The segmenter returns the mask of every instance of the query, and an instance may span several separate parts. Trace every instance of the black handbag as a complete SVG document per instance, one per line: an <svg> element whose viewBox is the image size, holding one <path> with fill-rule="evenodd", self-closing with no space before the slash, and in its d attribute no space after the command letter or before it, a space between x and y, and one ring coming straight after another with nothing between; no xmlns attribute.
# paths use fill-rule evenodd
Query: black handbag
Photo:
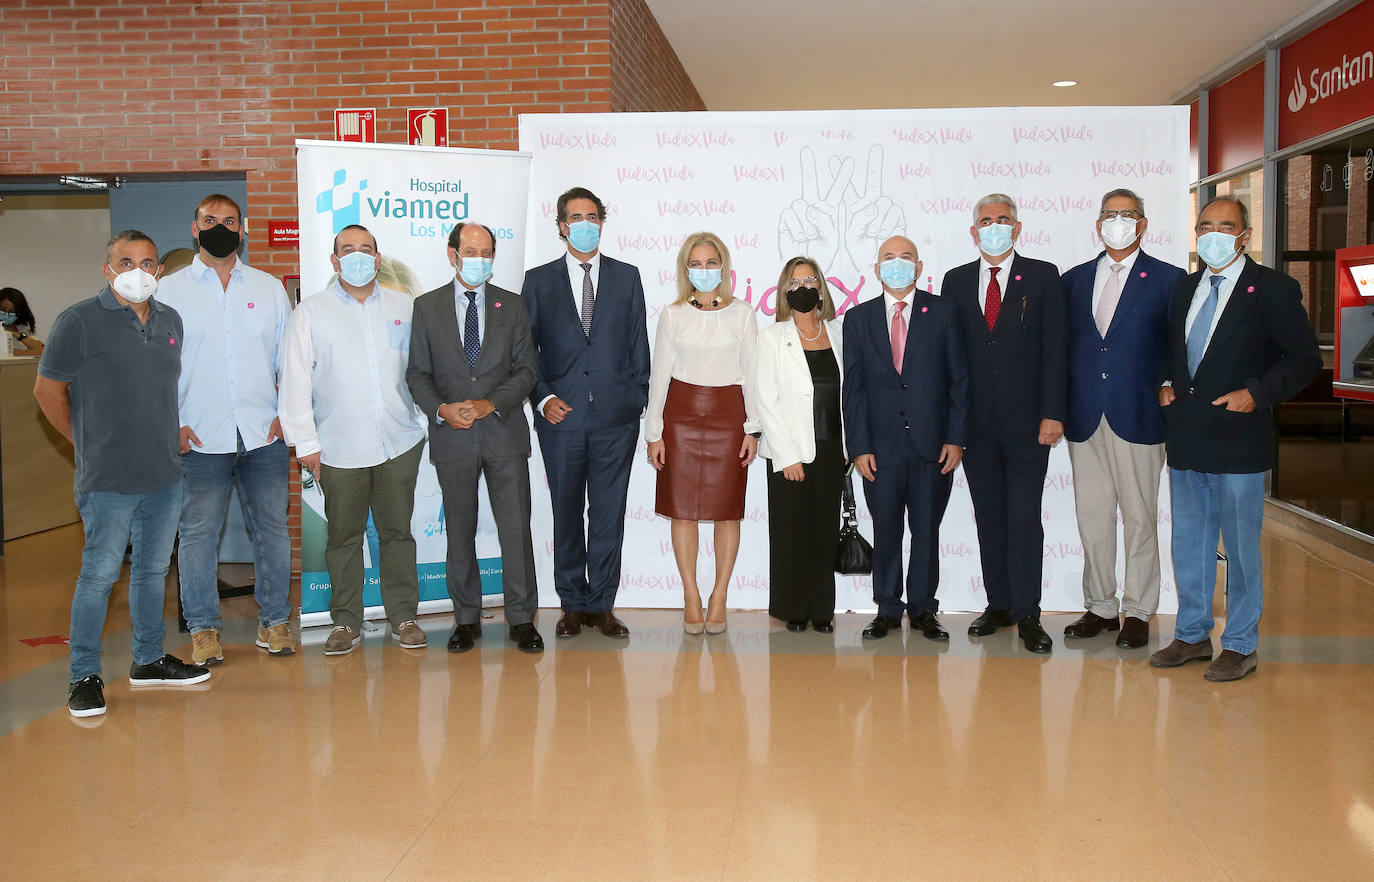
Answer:
<svg viewBox="0 0 1374 882"><path fill-rule="evenodd" d="M844 575L866 575L872 573L872 545L859 533L858 526L856 504L851 476L853 468L852 463L845 471L841 505L842 523L834 568L836 573Z"/></svg>

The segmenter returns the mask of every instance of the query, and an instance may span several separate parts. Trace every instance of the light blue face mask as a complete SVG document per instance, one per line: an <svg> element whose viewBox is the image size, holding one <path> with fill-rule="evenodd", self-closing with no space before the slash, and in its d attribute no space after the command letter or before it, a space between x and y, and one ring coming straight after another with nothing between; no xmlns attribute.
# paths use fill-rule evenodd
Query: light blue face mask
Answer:
<svg viewBox="0 0 1374 882"><path fill-rule="evenodd" d="M896 257L883 262L879 266L881 280L886 287L892 290L901 290L913 284L916 276L916 263L904 258Z"/></svg>
<svg viewBox="0 0 1374 882"><path fill-rule="evenodd" d="M601 230L599 225L586 219L570 223L567 238L573 249L580 253L587 254L594 252L598 248Z"/></svg>
<svg viewBox="0 0 1374 882"><path fill-rule="evenodd" d="M722 268L689 268L688 273L689 280L697 292L703 294L714 293L720 286L722 278Z"/></svg>
<svg viewBox="0 0 1374 882"><path fill-rule="evenodd" d="M1209 267L1215 269L1220 269L1226 266L1237 257L1236 245L1238 236L1217 231L1212 231L1199 236L1197 244L1197 252L1200 259Z"/></svg>
<svg viewBox="0 0 1374 882"><path fill-rule="evenodd" d="M17 320L17 315L13 312L0 312L0 324L7 325L13 325Z"/></svg>
<svg viewBox="0 0 1374 882"><path fill-rule="evenodd" d="M984 254L995 257L1005 253L1013 248L1012 226L1004 224L992 224L978 229L979 248Z"/></svg>
<svg viewBox="0 0 1374 882"><path fill-rule="evenodd" d="M369 284L375 278L377 270L377 255L356 251L345 255L339 259L340 267L340 278L348 284L359 287Z"/></svg>
<svg viewBox="0 0 1374 882"><path fill-rule="evenodd" d="M469 286L475 288L488 280L492 274L493 259L482 257L462 257L459 275L463 282Z"/></svg>

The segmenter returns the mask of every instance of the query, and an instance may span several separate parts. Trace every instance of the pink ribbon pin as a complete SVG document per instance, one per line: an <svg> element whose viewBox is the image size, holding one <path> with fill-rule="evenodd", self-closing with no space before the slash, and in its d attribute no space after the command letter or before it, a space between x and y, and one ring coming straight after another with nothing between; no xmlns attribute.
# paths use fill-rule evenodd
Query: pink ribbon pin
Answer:
<svg viewBox="0 0 1374 882"><path fill-rule="evenodd" d="M400 326L402 323L400 319L396 319L393 323L397 326Z"/></svg>
<svg viewBox="0 0 1374 882"><path fill-rule="evenodd" d="M1014 276L1015 281L1020 281L1022 280L1022 276L1018 274L1018 275Z"/></svg>
<svg viewBox="0 0 1374 882"><path fill-rule="evenodd" d="M923 306L921 310L922 313L926 313L928 312L928 308L927 306Z"/></svg>
<svg viewBox="0 0 1374 882"><path fill-rule="evenodd" d="M1144 270L1139 273L1140 278L1147 278L1148 274Z"/></svg>
<svg viewBox="0 0 1374 882"><path fill-rule="evenodd" d="M256 308L254 302L249 302L246 306L250 309Z"/></svg>
<svg viewBox="0 0 1374 882"><path fill-rule="evenodd" d="M175 345L176 341L174 337L169 337L169 345Z"/></svg>
<svg viewBox="0 0 1374 882"><path fill-rule="evenodd" d="M1247 293L1254 293L1255 289L1256 288L1252 285L1253 286L1248 286L1247 291Z"/></svg>
<svg viewBox="0 0 1374 882"><path fill-rule="evenodd" d="M498 301L493 304L494 308L501 308L502 304L500 301Z"/></svg>

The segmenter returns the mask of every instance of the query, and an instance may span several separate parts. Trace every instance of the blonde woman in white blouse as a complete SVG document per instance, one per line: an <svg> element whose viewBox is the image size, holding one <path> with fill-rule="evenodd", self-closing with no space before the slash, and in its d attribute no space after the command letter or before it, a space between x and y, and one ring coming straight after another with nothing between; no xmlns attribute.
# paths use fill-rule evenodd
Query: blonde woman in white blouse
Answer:
<svg viewBox="0 0 1374 882"><path fill-rule="evenodd" d="M747 469L756 456L759 427L753 404L752 364L758 333L753 307L733 298L729 250L717 236L702 231L686 237L677 257L678 298L660 313L653 353L645 435L650 463L658 471L655 511L671 519L671 539L684 590L684 630L690 634L717 634L725 631L727 590L740 544L740 523L744 515ZM715 579L707 608L703 607L696 574L700 521L714 521Z"/></svg>

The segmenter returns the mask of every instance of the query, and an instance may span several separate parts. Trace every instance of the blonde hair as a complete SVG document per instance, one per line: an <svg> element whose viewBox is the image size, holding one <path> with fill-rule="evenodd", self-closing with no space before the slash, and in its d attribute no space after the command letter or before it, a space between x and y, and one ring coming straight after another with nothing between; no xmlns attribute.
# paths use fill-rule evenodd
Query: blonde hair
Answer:
<svg viewBox="0 0 1374 882"><path fill-rule="evenodd" d="M775 296L776 302L775 321L779 322L791 320L792 310L786 299L786 293L790 286L794 270L801 265L809 266L817 279L817 287L820 293L821 301L819 307L821 321L830 321L836 317L835 309L824 274L814 259L804 256L796 256L789 260L784 266L780 274Z"/></svg>
<svg viewBox="0 0 1374 882"><path fill-rule="evenodd" d="M672 305L686 304L695 292L688 276L688 265L691 252L697 247L708 246L716 250L721 264L721 283L714 293L714 297L719 297L722 307L729 305L733 300L731 275L732 269L730 254L722 240L711 232L695 232L686 237L679 251L676 262L678 295Z"/></svg>

